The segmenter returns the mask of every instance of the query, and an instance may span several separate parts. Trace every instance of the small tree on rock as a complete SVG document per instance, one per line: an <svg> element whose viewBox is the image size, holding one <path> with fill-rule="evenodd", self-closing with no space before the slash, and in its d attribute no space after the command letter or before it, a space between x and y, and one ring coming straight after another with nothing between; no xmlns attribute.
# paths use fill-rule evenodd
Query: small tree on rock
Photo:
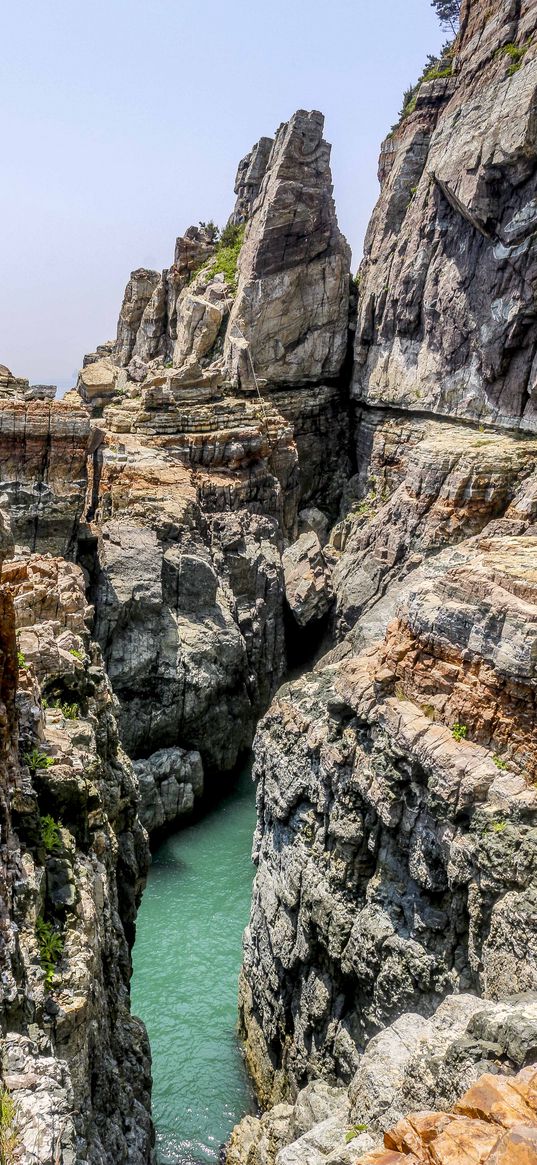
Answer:
<svg viewBox="0 0 537 1165"><path fill-rule="evenodd" d="M455 36L459 28L460 0L431 0L433 6L439 19L441 25L445 30L450 29Z"/></svg>

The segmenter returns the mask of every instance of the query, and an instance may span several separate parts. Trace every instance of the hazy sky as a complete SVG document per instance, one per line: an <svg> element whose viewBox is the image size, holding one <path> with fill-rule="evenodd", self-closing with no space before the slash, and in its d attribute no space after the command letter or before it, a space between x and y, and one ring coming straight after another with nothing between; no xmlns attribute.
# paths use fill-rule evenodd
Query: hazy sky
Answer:
<svg viewBox="0 0 537 1165"><path fill-rule="evenodd" d="M172 262L175 237L191 223L211 218L222 224L232 209L236 164L259 136L268 135L297 108L320 108L326 115L325 135L333 145L332 162L339 221L353 248L353 267L358 265L365 227L378 193L376 173L379 144L398 114L403 89L417 78L428 52L436 51L444 39L428 0L186 0L21 0L3 7L2 25L4 49L0 85L0 129L5 163L1 191L0 361L35 382L69 384L85 352L114 335L123 289L131 269L143 265L160 269Z"/></svg>

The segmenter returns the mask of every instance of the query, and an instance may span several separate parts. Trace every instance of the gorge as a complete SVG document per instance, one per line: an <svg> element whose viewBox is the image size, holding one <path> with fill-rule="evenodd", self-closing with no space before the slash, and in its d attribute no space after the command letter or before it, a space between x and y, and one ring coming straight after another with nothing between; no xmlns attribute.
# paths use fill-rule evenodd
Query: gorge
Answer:
<svg viewBox="0 0 537 1165"><path fill-rule="evenodd" d="M174 1127L173 1109L192 1083L203 1106L199 1049L186 1053L180 991L215 954L208 983L217 991L219 939L206 933L214 918L232 944L251 874L237 848L219 868L207 800L225 810L229 779L252 749L258 820L253 844L255 875L239 985L239 1032L259 1107L258 1116L230 1104L226 1165L532 1165L537 1160L537 7L534 0L463 0L458 38L425 73L380 151L380 192L356 280L337 224L329 148L319 111L298 111L238 165L235 210L220 237L211 223L188 228L163 273L139 267L128 280L115 338L86 355L76 387L61 400L0 368L0 1015L2 1028L2 1135L12 1137L11 1160L45 1165L153 1165L156 1135L151 1117L151 1054L143 1023L134 1016L129 998L137 915L149 865L149 840L167 839L141 910L140 947L135 949L134 1011L156 986L153 1026L175 973L182 1035L175 1030L164 1054L169 1089L166 1114L156 1109L162 1160L218 1160L221 1118L210 1124L228 1074L235 1089L233 1045L204 1116ZM199 1044L210 1043L210 998L201 1009ZM202 827L199 866L186 834ZM167 890L166 863L179 863L179 877ZM229 1033L229 995L221 1000L223 1028Z"/></svg>

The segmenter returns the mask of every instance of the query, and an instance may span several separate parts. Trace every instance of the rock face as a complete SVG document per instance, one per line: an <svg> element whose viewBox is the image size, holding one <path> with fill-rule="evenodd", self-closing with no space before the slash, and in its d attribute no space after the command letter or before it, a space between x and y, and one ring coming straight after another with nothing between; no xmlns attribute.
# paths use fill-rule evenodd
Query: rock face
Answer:
<svg viewBox="0 0 537 1165"><path fill-rule="evenodd" d="M381 157L381 195L369 227L360 279L360 298L353 391L356 401L499 424L508 428L536 429L533 288L535 277L534 225L536 212L534 110L537 76L535 33L537 14L531 1L515 5L465 0L451 74L425 82L417 92L415 109L385 143Z"/></svg>
<svg viewBox="0 0 537 1165"><path fill-rule="evenodd" d="M330 568L323 554L318 536L314 531L302 534L284 553L283 560L286 598L295 620L302 628L323 617L330 608L333 596L330 580Z"/></svg>
<svg viewBox="0 0 537 1165"><path fill-rule="evenodd" d="M135 914L147 867L147 842L137 816L137 788L129 761L119 745L115 717L116 706L97 646L90 641L83 574L78 566L47 556L30 556L4 566L1 578L3 749L0 783L2 810L2 985L0 996L2 1039L2 1087L9 1092L16 1109L10 1128L20 1160L101 1163L106 1160L143 1164L152 1160L152 1131L150 1115L150 1053L143 1025L130 1014L128 989ZM18 629L18 719L15 707L17 664L15 624Z"/></svg>
<svg viewBox="0 0 537 1165"><path fill-rule="evenodd" d="M113 350L104 344L82 369L78 389L100 431L90 487L89 527L81 540L81 558L90 576L96 632L121 709L119 730L130 755L147 763L145 785L163 750L184 749L200 753L207 773L230 769L251 742L257 721L285 671L282 549L296 535L299 504L322 504L330 517L336 516L347 468L348 418L341 377L346 354L349 313L349 250L337 228L329 167L329 145L322 139L322 115L300 112L279 130L274 143L264 138L238 170L238 208L229 228L238 259L238 290L229 267L229 253L216 242L210 227L192 228L177 242L174 265L160 276L144 270L134 272L127 287ZM264 315L263 344L280 345L282 302L295 330L289 341L295 351L270 372L272 391L245 395L231 379L228 361L240 317L243 358L256 363L258 328L251 335L241 314L252 290L246 274L253 252L255 276L261 297L281 304ZM307 601L308 619L326 613L332 599L323 555L321 580L317 562L308 564L315 592ZM191 801L167 785L172 800L154 809L155 824ZM232 224L248 220L244 245ZM289 207L300 196L299 215ZM295 343L303 335L302 354Z"/></svg>
<svg viewBox="0 0 537 1165"><path fill-rule="evenodd" d="M255 377L265 379L272 385L291 386L339 377L346 358L349 319L350 251L338 228L333 198L329 164L330 148L323 138L324 119L320 113L300 111L277 132L258 196L254 203L238 265L238 289L226 337L227 357L233 378L244 391L255 391Z"/></svg>
<svg viewBox="0 0 537 1165"><path fill-rule="evenodd" d="M150 833L176 822L184 815L188 815L194 807L195 799L203 794L203 768L200 754L193 751L189 752L178 748L168 748L156 752L147 760L141 760L134 763L134 771L139 784L140 795L139 816L144 827Z"/></svg>
<svg viewBox="0 0 537 1165"><path fill-rule="evenodd" d="M240 1010L246 1057L265 1115L244 1120L231 1137L228 1159L233 1165L353 1165L357 1163L444 1165L534 1161L535 1111L517 1126L534 1073L537 948L536 633L537 472L533 388L535 340L533 251L535 55L535 5L464 4L454 53L416 90L414 103L381 150L381 195L369 229L359 282L358 319L352 376L353 444L339 518L328 533L309 499L299 518L300 537L284 553L287 598L298 619L309 617L322 584L311 554L328 562L333 610L330 648L310 672L280 689L257 731L254 747L259 816L253 854L257 869L240 985ZM338 1090L306 1128L296 1115L316 1087ZM256 202L245 239L252 237L260 202Z"/></svg>
<svg viewBox="0 0 537 1165"><path fill-rule="evenodd" d="M72 557L76 554L76 542L80 520L83 514L87 475L87 454L90 429L89 415L79 401L75 404L33 397L33 390L12 391L5 388L0 377L0 491L8 504L13 534L16 544L27 551L39 550Z"/></svg>
<svg viewBox="0 0 537 1165"><path fill-rule="evenodd" d="M537 1155L537 1099L536 1095L537 1071L531 1066L512 1078L486 1074L462 1096L451 1113L415 1113L402 1120L384 1136L385 1152L367 1153L357 1160L359 1165L403 1165L407 1162L419 1162L425 1165L447 1165L454 1160L464 1163L478 1160L492 1165L496 1162L531 1162Z"/></svg>
<svg viewBox="0 0 537 1165"><path fill-rule="evenodd" d="M448 997L428 1021L416 1013L405 1014L368 1043L350 1087L335 1087L317 1079L300 1090L293 1104L280 1103L259 1118L247 1117L235 1128L228 1146L227 1165L373 1165L391 1165L384 1148L411 1153L423 1165L438 1165L438 1161L471 1165L488 1157L476 1157L473 1152L489 1147L486 1138L496 1131L496 1144L509 1145L507 1130L518 1124L524 1127L517 1131L519 1149L533 1146L535 1127L534 1048L537 1031L537 996L524 996L507 1004L484 1003L471 994ZM459 1144L452 1127L447 1140L436 1142L435 1137L455 1122L462 1136ZM533 1160L533 1156L506 1158L517 1163ZM434 1156L437 1151L446 1152L448 1146L452 1156ZM483 1138L483 1122L490 1122ZM500 1060L503 1074L497 1074Z"/></svg>

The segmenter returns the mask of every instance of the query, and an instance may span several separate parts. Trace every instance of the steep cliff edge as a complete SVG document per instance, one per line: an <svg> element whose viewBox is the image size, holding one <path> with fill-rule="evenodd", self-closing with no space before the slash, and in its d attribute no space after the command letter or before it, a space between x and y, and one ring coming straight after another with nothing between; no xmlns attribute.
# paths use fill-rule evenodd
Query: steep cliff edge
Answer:
<svg viewBox="0 0 537 1165"><path fill-rule="evenodd" d="M2 803L2 989L0 1000L2 1043L1 1075L3 1104L2 1138L10 1137L14 1155L5 1159L32 1162L149 1162L152 1158L150 1053L143 1025L129 1014L130 957L136 908L144 882L148 858L147 842L137 816L137 790L129 761L119 745L114 700L98 648L90 640L83 574L77 566L54 557L34 555L3 565L1 580L3 753L0 784Z"/></svg>
<svg viewBox="0 0 537 1165"><path fill-rule="evenodd" d="M450 67L421 85L415 99L415 108L383 145L380 171L382 191L368 231L360 281L360 302L353 387L354 398L370 405L379 404L535 431L535 317L533 295L535 276L535 102L537 82L536 11L531 0L514 3L490 3L468 0L462 4L461 29Z"/></svg>
<svg viewBox="0 0 537 1165"><path fill-rule="evenodd" d="M87 357L80 376L79 394L90 410L96 443L88 525L81 538L81 559L91 575L90 593L96 609L95 630L120 707L120 735L141 776L147 823L151 828L176 818L202 789L203 779L233 769L242 750L250 746L259 716L265 711L285 671L283 547L295 538L303 510L321 505L326 527L336 518L348 465L349 423L346 397L350 298L350 253L337 225L322 114L298 111L271 141L265 138L238 167L236 210L219 241L213 226L192 227L176 243L174 265L162 273L135 270L127 286L115 341ZM307 619L315 624L325 612L317 609Z"/></svg>
<svg viewBox="0 0 537 1165"><path fill-rule="evenodd" d="M267 1116L238 1127L229 1148L232 1165L355 1162L361 1149L382 1144L381 1132L415 1106L449 1108L487 1066L512 1071L534 1061L537 976L535 873L537 860L536 721L536 447L532 380L537 332L534 311L535 94L535 5L464 3L460 33L448 62L425 79L381 152L381 195L370 226L360 274L352 397L355 403L355 476L347 483L342 513L322 551L334 600L334 647L309 674L281 689L257 732L254 748L258 791L257 870L240 987L241 1018L247 1061ZM466 998L479 1009L503 1007L507 1025L522 1022L531 1034L523 1054L513 1054L497 1031L450 1061L438 1032L431 1041L435 1071L427 1077L415 1059L413 1080L429 1080L426 1089L407 1085L394 1113L379 1093L369 1100L359 1077L386 1034L401 1026L407 1048L438 1014L451 1042L467 1036ZM301 1100L315 1087L333 1092L311 1106L305 1126ZM344 1136L355 1125L367 1139L362 1146Z"/></svg>

